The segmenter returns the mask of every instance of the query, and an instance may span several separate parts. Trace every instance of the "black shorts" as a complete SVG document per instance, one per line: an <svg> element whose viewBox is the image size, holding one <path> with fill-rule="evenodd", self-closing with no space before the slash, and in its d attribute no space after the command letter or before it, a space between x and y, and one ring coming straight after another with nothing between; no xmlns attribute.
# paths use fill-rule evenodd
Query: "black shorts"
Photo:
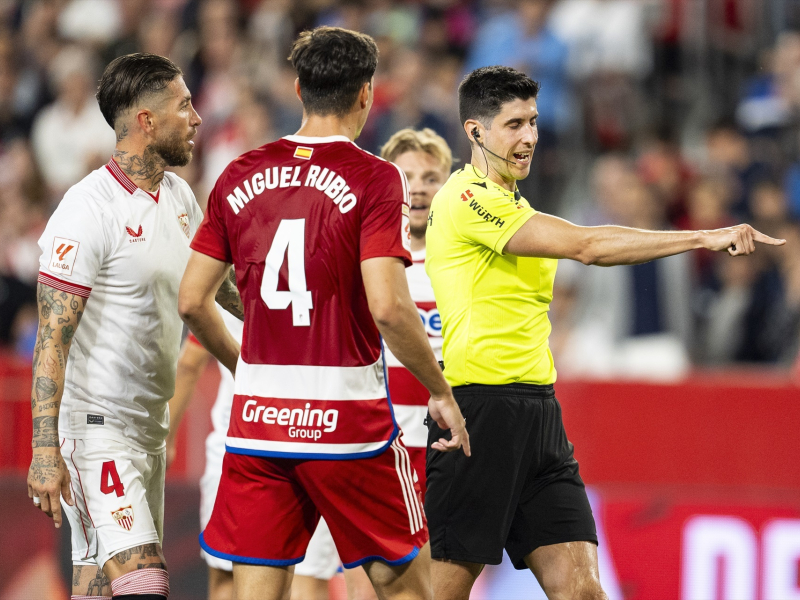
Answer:
<svg viewBox="0 0 800 600"><path fill-rule="evenodd" d="M552 385L509 384L500 386L471 385L454 388L454 395L462 411L470 437L472 456L468 458L461 452L443 453L429 448L433 441L450 436L429 419L428 449L426 466L427 488L425 503L433 558L488 564L500 564L504 547L516 569L525 569L524 557L540 546L576 541L597 542L596 528L583 482L562 422L561 408L555 397Z"/></svg>

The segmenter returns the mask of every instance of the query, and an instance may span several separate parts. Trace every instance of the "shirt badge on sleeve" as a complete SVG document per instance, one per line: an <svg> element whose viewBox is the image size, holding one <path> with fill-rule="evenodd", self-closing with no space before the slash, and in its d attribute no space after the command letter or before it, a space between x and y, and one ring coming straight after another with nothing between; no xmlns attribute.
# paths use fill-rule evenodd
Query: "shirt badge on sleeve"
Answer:
<svg viewBox="0 0 800 600"><path fill-rule="evenodd" d="M77 253L80 245L78 241L68 239L59 237L54 237L49 269L53 273L65 275L72 275Z"/></svg>

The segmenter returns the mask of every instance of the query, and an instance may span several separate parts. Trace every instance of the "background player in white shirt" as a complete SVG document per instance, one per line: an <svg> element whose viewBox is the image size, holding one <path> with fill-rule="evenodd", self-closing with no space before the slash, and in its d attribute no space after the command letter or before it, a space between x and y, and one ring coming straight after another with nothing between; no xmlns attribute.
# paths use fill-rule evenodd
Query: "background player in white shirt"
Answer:
<svg viewBox="0 0 800 600"><path fill-rule="evenodd" d="M211 411L212 429L206 440L206 461L204 473L200 481L200 519L201 529L205 528L211 515L221 476L225 445L234 393L234 380L230 371L218 362L220 381L216 399ZM322 520L311 540L304 561L295 567L295 574L292 584L292 600L323 600L328 598L328 582L336 573L340 564L335 545L325 522ZM211 355L193 335L189 334L179 357L174 397L170 400L170 430L167 440L167 466L174 460L176 449L176 438L180 423ZM208 567L208 600L231 600L233 596L232 562L211 555L201 549L202 556ZM226 327L236 341L241 344L243 323L225 311L219 310ZM372 595L372 586L364 574L368 591Z"/></svg>
<svg viewBox="0 0 800 600"><path fill-rule="evenodd" d="M61 499L72 529L73 598L123 598L149 594L150 599L167 598L170 586L161 547L166 436L168 427L167 401L172 396L182 325L177 313L177 289L189 255L189 243L203 216L188 185L164 167L186 165L192 157L192 138L201 122L178 67L163 57L134 53L111 62L102 77L97 95L101 110L118 137L113 159L70 189L51 218L39 242L42 252L38 291L40 322L33 363L33 455L28 478L28 493L34 503L61 527ZM217 296L222 303L233 308L238 297L228 281Z"/></svg>
<svg viewBox="0 0 800 600"><path fill-rule="evenodd" d="M440 319L431 283L424 268L425 254L425 234L430 216L429 211L433 197L448 179L452 165L452 153L446 141L432 130L427 128L420 131L404 129L394 134L381 149L381 156L401 168L408 179L410 203L410 247L413 264L405 270L412 299L415 303L426 330L428 338L437 360L441 360L442 339ZM427 427L423 424L427 411L428 392L388 350L386 359L389 370L389 389L397 421L403 431L403 440L408 449L416 471L421 479L421 486L424 497L425 454L427 443Z"/></svg>

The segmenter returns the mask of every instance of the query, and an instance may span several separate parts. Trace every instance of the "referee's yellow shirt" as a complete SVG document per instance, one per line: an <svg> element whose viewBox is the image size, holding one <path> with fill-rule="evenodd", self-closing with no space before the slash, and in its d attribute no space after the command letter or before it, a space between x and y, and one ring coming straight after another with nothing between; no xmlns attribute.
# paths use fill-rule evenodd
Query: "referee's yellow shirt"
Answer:
<svg viewBox="0 0 800 600"><path fill-rule="evenodd" d="M431 280L442 322L444 375L451 386L474 384L499 385L513 383L549 384L555 381L556 373L548 341L551 328L547 314L552 298L557 259L517 257L503 253L504 247L516 231L536 213L526 200L491 181L470 164L452 175L432 201L426 237L426 270Z"/></svg>

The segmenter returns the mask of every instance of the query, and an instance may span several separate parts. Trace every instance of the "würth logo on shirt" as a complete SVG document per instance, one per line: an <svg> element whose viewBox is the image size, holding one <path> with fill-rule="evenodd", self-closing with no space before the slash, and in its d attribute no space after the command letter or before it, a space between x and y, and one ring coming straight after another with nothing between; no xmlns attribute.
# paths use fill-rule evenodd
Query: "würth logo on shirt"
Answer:
<svg viewBox="0 0 800 600"><path fill-rule="evenodd" d="M50 271L59 274L73 275L72 273L80 243L76 241L59 237L54 238L49 267Z"/></svg>
<svg viewBox="0 0 800 600"><path fill-rule="evenodd" d="M134 231L131 227L126 226L126 230L129 236L129 243L143 242L145 239L143 236L143 232L142 225L139 225L138 229Z"/></svg>

